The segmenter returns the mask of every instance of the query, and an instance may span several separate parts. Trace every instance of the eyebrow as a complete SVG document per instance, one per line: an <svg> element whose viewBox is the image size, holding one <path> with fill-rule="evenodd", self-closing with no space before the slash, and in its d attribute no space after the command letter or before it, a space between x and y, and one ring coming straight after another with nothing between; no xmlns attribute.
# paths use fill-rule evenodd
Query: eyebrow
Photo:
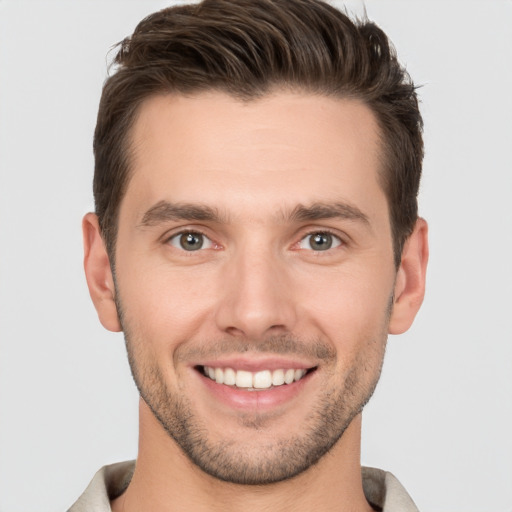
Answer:
<svg viewBox="0 0 512 512"><path fill-rule="evenodd" d="M335 218L360 221L369 226L370 222L368 216L363 213L359 208L345 203L315 203L310 206L299 205L291 212L290 219L297 221L312 221Z"/></svg>
<svg viewBox="0 0 512 512"><path fill-rule="evenodd" d="M146 211L139 226L148 227L158 225L166 222L183 220L192 221L202 221L219 222L222 220L219 212L215 209L205 205L187 204L174 204L167 201L160 201Z"/></svg>
<svg viewBox="0 0 512 512"><path fill-rule="evenodd" d="M227 218L219 213L217 209L204 205L185 203L180 203L176 204L162 200L157 203L146 211L140 224L141 227L149 227L172 221L189 221L212 222L223 223L227 222ZM336 218L359 221L369 226L370 224L368 217L357 207L344 203L315 203L309 206L298 205L289 213L278 213L278 215L283 221L302 222Z"/></svg>

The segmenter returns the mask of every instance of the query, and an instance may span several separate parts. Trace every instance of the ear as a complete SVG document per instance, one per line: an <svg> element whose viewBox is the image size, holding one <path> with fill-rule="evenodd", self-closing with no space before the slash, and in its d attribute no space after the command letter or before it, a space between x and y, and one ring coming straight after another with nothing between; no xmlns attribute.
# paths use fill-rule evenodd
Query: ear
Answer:
<svg viewBox="0 0 512 512"><path fill-rule="evenodd" d="M114 282L108 255L105 246L100 230L97 216L92 213L87 213L84 218L82 224L84 248L84 267L90 295L98 314L99 320L106 329L114 332L118 332L122 330L119 320L116 306L114 298L115 294Z"/></svg>
<svg viewBox="0 0 512 512"><path fill-rule="evenodd" d="M428 225L424 219L419 218L412 233L404 245L400 266L397 273L395 285L393 307L389 327L389 334L400 334L408 330L412 323L423 301L425 290L426 269L428 260Z"/></svg>

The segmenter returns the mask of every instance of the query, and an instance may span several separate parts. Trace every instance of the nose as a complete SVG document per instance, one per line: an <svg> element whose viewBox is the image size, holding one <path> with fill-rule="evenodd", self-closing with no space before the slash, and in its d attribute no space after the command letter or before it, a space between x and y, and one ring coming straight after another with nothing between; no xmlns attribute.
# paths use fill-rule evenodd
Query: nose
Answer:
<svg viewBox="0 0 512 512"><path fill-rule="evenodd" d="M220 299L216 312L216 320L218 328L229 335L244 337L250 339L260 339L265 336L285 334L290 332L294 329L297 318L296 306L294 301L293 284L286 267L286 263L270 251L252 250L246 248L228 261L223 272L220 294Z"/></svg>

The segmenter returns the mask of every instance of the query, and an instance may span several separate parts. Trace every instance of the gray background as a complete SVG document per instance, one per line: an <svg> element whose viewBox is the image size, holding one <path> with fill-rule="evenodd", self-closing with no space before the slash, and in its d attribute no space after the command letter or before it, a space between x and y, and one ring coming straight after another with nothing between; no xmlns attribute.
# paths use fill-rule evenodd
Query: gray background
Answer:
<svg viewBox="0 0 512 512"><path fill-rule="evenodd" d="M420 206L431 227L431 258L426 301L413 328L405 335L391 338L381 383L365 414L362 463L387 469L397 474L423 512L512 512L512 296L512 125L512 1L366 1L367 14L387 31L416 82L424 85L420 92L425 122L426 156ZM141 17L168 4L162 1L0 1L0 512L47 512L68 509L101 465L136 456L137 428L137 396L125 358L122 336L105 332L97 320L83 279L80 223L82 215L92 208L92 135L108 48L131 32ZM362 13L362 2L346 4L357 13Z"/></svg>

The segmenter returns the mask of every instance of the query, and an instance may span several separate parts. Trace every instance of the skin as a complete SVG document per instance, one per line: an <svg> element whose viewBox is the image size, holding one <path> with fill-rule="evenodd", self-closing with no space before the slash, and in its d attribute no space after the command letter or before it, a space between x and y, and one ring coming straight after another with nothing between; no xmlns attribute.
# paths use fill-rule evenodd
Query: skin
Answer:
<svg viewBox="0 0 512 512"><path fill-rule="evenodd" d="M114 278L94 213L84 217L85 267L90 292L103 325L111 331L124 330L134 377L141 393L139 454L135 474L126 492L112 504L113 511L242 510L371 510L363 495L360 471L361 410L379 378L388 333L398 334L408 329L423 299L428 252L426 223L420 218L404 248L401 266L395 269L387 200L378 180L380 142L377 124L370 110L358 101L278 91L262 99L244 104L226 94L213 92L188 97L168 95L154 97L144 102L132 132L134 172L120 207ZM260 368L288 365L313 370L287 396L280 387L253 398L258 391L227 392L227 400L217 391L221 388L196 370L201 365ZM203 249L188 252L179 244L182 231L205 235ZM333 244L326 250L313 250L312 235L329 233ZM196 442L185 446L191 431Z"/></svg>

